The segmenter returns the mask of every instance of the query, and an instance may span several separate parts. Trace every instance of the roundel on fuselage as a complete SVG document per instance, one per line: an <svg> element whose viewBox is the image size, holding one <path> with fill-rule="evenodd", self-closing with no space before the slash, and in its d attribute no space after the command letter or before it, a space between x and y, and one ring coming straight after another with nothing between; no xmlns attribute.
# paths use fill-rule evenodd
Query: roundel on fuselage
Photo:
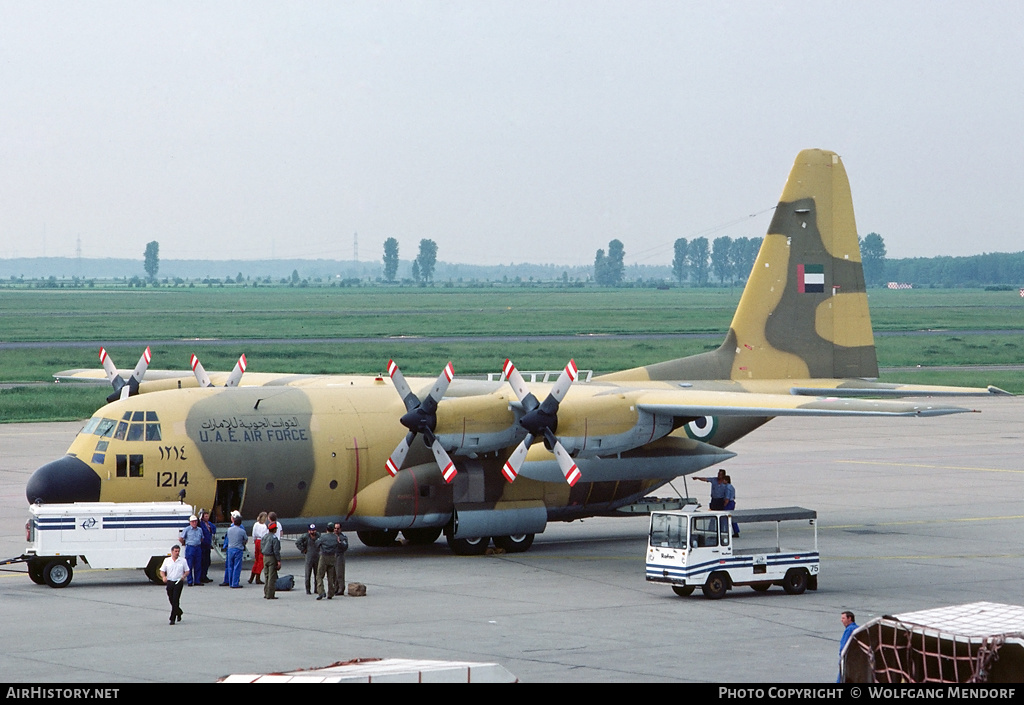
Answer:
<svg viewBox="0 0 1024 705"><path fill-rule="evenodd" d="M705 441L711 438L714 434L718 426L717 419L712 416L702 416L686 424L684 428L689 437L696 440Z"/></svg>

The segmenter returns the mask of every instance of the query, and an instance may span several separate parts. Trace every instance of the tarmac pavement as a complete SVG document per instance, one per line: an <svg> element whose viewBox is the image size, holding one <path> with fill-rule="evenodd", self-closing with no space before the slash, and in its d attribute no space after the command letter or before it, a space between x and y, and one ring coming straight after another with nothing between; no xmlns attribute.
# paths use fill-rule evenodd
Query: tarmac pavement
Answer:
<svg viewBox="0 0 1024 705"><path fill-rule="evenodd" d="M79 563L71 586L61 590L32 584L21 565L0 573L0 616L5 642L0 658L0 682L45 683L210 682L224 675L315 667L353 658L390 657L498 662L524 682L626 682L831 683L836 677L841 610L851 609L860 624L875 616L981 600L1020 604L1024 557L1024 398L962 399L984 413L920 419L776 419L732 447L740 455L724 464L736 487L738 508L798 505L817 510L822 567L818 591L791 597L777 587L763 594L739 587L720 600L676 597L668 587L644 580L645 517L552 524L525 554L476 557L453 557L442 539L427 548L370 549L351 534L346 578L367 584L366 597L317 601L303 592L301 556L287 540L281 574L295 574L298 588L269 603L255 584L239 591L218 587L224 564L212 566L213 583L183 591L184 621L169 628L166 593L134 570L94 571ZM0 559L24 552L25 483L36 467L63 454L82 423L0 425ZM708 484L679 479L673 488L707 502ZM774 527L744 527L737 545L761 545L757 532L774 532Z"/></svg>

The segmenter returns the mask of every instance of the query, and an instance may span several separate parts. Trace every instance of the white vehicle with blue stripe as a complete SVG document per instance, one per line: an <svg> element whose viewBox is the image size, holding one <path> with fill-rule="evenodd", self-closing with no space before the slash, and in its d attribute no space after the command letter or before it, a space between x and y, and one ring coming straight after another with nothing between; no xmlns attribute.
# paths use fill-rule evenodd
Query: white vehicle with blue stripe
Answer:
<svg viewBox="0 0 1024 705"><path fill-rule="evenodd" d="M819 571L816 512L799 507L725 511L652 511L646 563L646 581L668 583L678 596L689 596L699 585L707 598L719 599L736 585L748 585L756 591L765 591L778 584L789 594L801 594L808 588L816 590ZM744 526L768 522L775 522L774 544L767 547L739 547L734 522ZM805 537L802 547L781 547L781 523L805 521L813 532L813 544ZM771 539L769 532L751 527L744 534L764 543Z"/></svg>
<svg viewBox="0 0 1024 705"><path fill-rule="evenodd" d="M109 502L88 502L69 504L34 504L29 507L30 517L26 526L26 538L30 545L26 553L17 558L1 562L5 564L27 562L30 578L37 584L47 584L55 588L66 587L72 581L73 569L80 559L94 569L142 568L152 582L161 582L157 571L173 545L178 543L181 530L189 526L189 516L195 512L190 505L177 502L118 503Z"/></svg>

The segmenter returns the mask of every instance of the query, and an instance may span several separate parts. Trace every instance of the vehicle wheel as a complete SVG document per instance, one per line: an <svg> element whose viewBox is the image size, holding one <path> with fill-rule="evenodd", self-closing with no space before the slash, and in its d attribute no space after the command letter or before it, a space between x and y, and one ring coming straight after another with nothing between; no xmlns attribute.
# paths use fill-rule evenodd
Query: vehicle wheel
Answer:
<svg viewBox="0 0 1024 705"><path fill-rule="evenodd" d="M159 571L165 557L161 556L153 556L144 570L146 577L152 582L156 584L163 584Z"/></svg>
<svg viewBox="0 0 1024 705"><path fill-rule="evenodd" d="M53 588L62 588L67 586L71 582L73 574L72 567L67 563L63 561L53 561L46 564L43 570L43 576L46 583Z"/></svg>
<svg viewBox="0 0 1024 705"><path fill-rule="evenodd" d="M672 589L676 595L682 597L686 597L692 594L695 590L695 586L691 585L673 585Z"/></svg>
<svg viewBox="0 0 1024 705"><path fill-rule="evenodd" d="M410 529L406 529L402 531L403 536L413 545L429 545L434 543L439 537L442 531L442 527L425 527L427 528Z"/></svg>
<svg viewBox="0 0 1024 705"><path fill-rule="evenodd" d="M30 578L35 584L40 585L44 584L45 580L43 576L44 564L36 560L30 560L28 563L28 573Z"/></svg>
<svg viewBox="0 0 1024 705"><path fill-rule="evenodd" d="M486 551L490 542L490 537L468 538L457 539L449 536L447 540L450 550L457 555L470 556L483 555Z"/></svg>
<svg viewBox="0 0 1024 705"><path fill-rule="evenodd" d="M807 587L808 581L808 575L805 569L793 568L787 572L783 581L783 586L786 593L792 595L798 595L804 593Z"/></svg>
<svg viewBox="0 0 1024 705"><path fill-rule="evenodd" d="M704 596L710 599L719 599L725 596L728 589L728 579L725 573L715 572L710 575L702 589Z"/></svg>
<svg viewBox="0 0 1024 705"><path fill-rule="evenodd" d="M532 545L536 534L524 534L508 536L497 536L493 537L493 542L496 547L504 550L508 553L518 553L527 551Z"/></svg>
<svg viewBox="0 0 1024 705"><path fill-rule="evenodd" d="M769 590L772 585L771 582L766 581L764 582L759 582L751 584L752 589L758 592L765 592Z"/></svg>
<svg viewBox="0 0 1024 705"><path fill-rule="evenodd" d="M368 547L381 548L391 547L397 545L398 530L379 530L357 531L357 535L361 542Z"/></svg>

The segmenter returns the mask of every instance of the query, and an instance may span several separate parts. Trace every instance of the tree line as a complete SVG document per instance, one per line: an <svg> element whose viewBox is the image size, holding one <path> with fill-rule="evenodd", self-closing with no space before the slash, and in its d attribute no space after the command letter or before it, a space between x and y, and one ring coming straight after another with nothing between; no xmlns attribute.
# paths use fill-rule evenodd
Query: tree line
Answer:
<svg viewBox="0 0 1024 705"><path fill-rule="evenodd" d="M673 248L674 256L671 265L673 278L679 285L689 281L699 286L707 285L714 277L721 284L736 281L745 281L752 268L763 239L743 237L734 239L722 235L710 242L705 236L689 240L683 237L675 240ZM604 249L597 249L594 266L594 282L603 286L617 286L623 283L625 250L622 241L615 239L609 243L607 254Z"/></svg>
<svg viewBox="0 0 1024 705"><path fill-rule="evenodd" d="M866 284L870 287L881 287L890 282L906 283L918 287L947 287L1024 286L1024 253L987 253L976 256L888 259L884 238L873 231L859 240ZM678 284L690 283L697 286L741 282L747 279L763 241L761 237L750 238L721 236L710 241L705 237L674 240L671 278ZM626 284L625 246L619 239L613 239L608 246L597 250L590 279L597 285L613 287ZM420 239L418 253L411 267L412 280L421 285L433 282L438 263L438 245L432 239ZM385 240L383 248L383 282L396 282L400 262L398 240L392 237ZM144 268L148 279L155 283L160 264L158 241L147 242L144 257ZM645 265L643 269L665 271L664 265ZM561 277L568 284L568 274L563 270ZM297 270L292 273L293 284L298 277ZM637 267L631 266L635 280ZM663 279L667 274L654 274ZM582 275L576 282L585 281ZM555 264L548 269L557 270Z"/></svg>

